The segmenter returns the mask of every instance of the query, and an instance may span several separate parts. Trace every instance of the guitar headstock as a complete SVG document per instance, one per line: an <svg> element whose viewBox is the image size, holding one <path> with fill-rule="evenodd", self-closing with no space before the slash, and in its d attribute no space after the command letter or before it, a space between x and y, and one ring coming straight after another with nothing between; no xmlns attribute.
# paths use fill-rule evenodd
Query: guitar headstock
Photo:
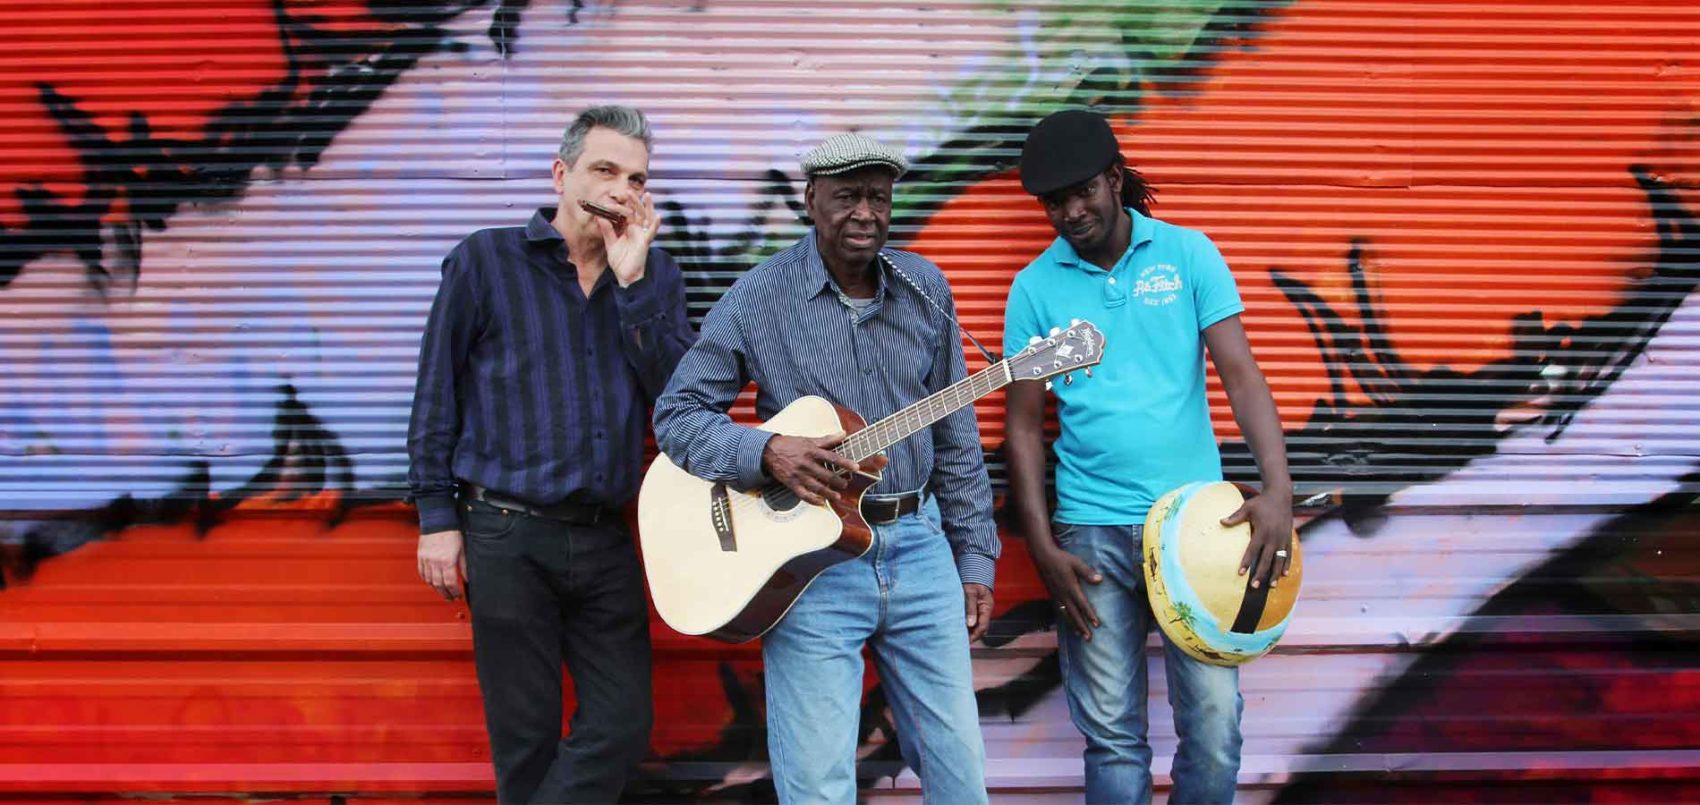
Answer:
<svg viewBox="0 0 1700 805"><path fill-rule="evenodd" d="M1058 375L1064 375L1065 384L1072 382L1071 372L1083 369L1089 378L1091 367L1101 362L1104 340L1102 333L1090 322L1075 319L1067 329L1053 328L1048 337L1034 337L1027 348L1006 359L1013 380L1047 380Z"/></svg>

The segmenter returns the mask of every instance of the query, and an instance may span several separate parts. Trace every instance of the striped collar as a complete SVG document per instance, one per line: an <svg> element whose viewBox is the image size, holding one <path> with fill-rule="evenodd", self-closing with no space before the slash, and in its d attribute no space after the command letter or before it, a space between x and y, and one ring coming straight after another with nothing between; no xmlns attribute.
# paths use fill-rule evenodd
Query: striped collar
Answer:
<svg viewBox="0 0 1700 805"><path fill-rule="evenodd" d="M824 292L830 291L841 296L846 296L825 265L818 249L817 230L811 227L805 236L801 257L804 274L804 281L800 286L799 291L803 300L812 299ZM887 278L883 260L876 259L878 285L873 299L877 302L884 299Z"/></svg>

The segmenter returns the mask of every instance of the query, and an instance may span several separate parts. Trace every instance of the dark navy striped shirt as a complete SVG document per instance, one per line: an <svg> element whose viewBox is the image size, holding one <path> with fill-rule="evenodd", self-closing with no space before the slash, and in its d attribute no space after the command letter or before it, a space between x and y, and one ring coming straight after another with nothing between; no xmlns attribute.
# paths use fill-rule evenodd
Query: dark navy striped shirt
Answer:
<svg viewBox="0 0 1700 805"><path fill-rule="evenodd" d="M555 208L543 208L523 227L485 229L465 238L443 261L441 282L424 333L409 436L410 485L423 533L458 528L454 499L459 484L471 483L536 506L569 501L620 507L635 494L641 478L646 411L695 337L686 318L681 270L665 251L650 248L644 278L622 289L605 270L587 299L567 258L565 241L551 223Z"/></svg>
<svg viewBox="0 0 1700 805"><path fill-rule="evenodd" d="M872 303L858 309L840 290L821 261L812 229L801 241L744 274L705 318L701 338L686 356L655 408L656 440L663 451L695 476L751 489L767 481L760 458L771 433L735 424L724 412L750 381L757 383L757 412L764 421L801 396L818 395L858 412L869 425L965 377L961 338L949 313L955 306L943 272L921 256L891 249L883 252L916 286L881 267L880 286ZM1001 545L992 516L992 497L973 409L970 405L888 448L889 463L872 495L925 489L937 498L946 537L952 546L961 580L991 586Z"/></svg>

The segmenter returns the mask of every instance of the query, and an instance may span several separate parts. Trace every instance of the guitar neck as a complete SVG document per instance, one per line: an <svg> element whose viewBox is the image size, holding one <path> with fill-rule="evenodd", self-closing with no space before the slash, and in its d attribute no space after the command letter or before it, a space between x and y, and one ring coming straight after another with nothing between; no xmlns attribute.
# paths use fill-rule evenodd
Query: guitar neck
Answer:
<svg viewBox="0 0 1700 805"><path fill-rule="evenodd" d="M851 435L837 448L838 452L858 464L887 448L1012 382L1012 376L1007 360L998 362Z"/></svg>

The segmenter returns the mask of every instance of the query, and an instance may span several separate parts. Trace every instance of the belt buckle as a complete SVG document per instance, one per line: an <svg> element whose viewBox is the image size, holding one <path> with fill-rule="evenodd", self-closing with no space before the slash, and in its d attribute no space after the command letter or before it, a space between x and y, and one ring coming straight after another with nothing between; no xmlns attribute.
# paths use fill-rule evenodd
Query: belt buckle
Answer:
<svg viewBox="0 0 1700 805"><path fill-rule="evenodd" d="M874 524L884 525L894 522L898 519L900 508L900 501L896 499L884 500L877 499L873 500L864 500L864 506L872 506L874 510L873 514L864 510L863 516Z"/></svg>

